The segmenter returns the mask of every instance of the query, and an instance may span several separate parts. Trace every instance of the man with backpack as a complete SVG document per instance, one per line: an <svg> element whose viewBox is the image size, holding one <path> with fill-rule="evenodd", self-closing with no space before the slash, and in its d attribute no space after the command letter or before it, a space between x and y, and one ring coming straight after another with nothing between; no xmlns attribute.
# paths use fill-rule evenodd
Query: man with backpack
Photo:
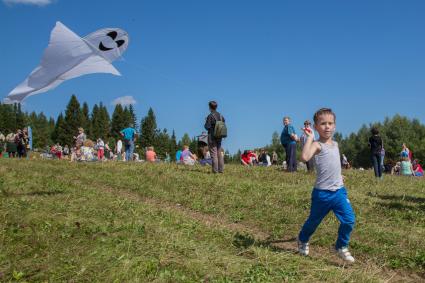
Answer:
<svg viewBox="0 0 425 283"><path fill-rule="evenodd" d="M209 101L209 107L210 113L207 117L204 127L208 132L208 146L211 154L212 162L212 173L223 173L224 169L224 157L221 153L221 146L222 138L227 137L227 128L225 124L225 119L220 113L216 111L218 104L214 101Z"/></svg>

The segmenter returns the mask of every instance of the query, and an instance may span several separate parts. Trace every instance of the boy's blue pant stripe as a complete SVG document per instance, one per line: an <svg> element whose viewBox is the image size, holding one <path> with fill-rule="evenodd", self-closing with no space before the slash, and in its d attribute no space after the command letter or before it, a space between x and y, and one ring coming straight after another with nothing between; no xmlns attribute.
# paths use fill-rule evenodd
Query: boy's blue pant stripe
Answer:
<svg viewBox="0 0 425 283"><path fill-rule="evenodd" d="M346 190L344 187L336 191L332 191L313 189L310 215L304 224L299 235L299 240L304 243L308 242L311 236L326 215L332 210L337 218L340 222L338 233L338 238L335 247L337 249L348 246L350 238L350 235L353 229L355 221L355 215L347 196Z"/></svg>

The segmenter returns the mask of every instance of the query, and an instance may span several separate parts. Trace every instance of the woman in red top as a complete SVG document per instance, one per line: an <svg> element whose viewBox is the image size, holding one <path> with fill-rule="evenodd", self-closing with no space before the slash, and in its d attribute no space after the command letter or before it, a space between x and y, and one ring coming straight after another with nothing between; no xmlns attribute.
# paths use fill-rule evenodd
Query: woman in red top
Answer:
<svg viewBox="0 0 425 283"><path fill-rule="evenodd" d="M413 162L413 168L415 175L419 177L424 176L423 168L422 168L417 159L416 158Z"/></svg>
<svg viewBox="0 0 425 283"><path fill-rule="evenodd" d="M241 162L244 166L248 166L253 165L253 161L256 160L256 156L253 152L249 150L245 150L241 156Z"/></svg>

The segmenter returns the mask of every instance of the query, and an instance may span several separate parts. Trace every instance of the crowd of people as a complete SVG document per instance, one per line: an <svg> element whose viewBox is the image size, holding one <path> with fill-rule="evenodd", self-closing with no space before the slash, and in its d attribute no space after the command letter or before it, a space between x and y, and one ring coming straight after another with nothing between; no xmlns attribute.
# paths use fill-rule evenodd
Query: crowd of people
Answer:
<svg viewBox="0 0 425 283"><path fill-rule="evenodd" d="M144 149L144 159L135 152L135 142L138 134L131 124L120 132L121 138L111 145L99 138L95 141L88 139L83 128L78 128L78 132L74 139L74 145L68 145L54 144L48 148L41 154L42 158L70 159L72 161L106 161L110 160L127 161L145 161L150 163L171 162L171 157L167 152L161 160L151 145ZM279 164L278 155L275 150L270 154L266 149L244 150L240 157L240 161L243 166L261 166L268 167L274 165L278 165L289 172L295 172L301 165L308 171L314 171L315 163L313 158L302 163L297 161L297 151L298 143L302 151L307 141L308 133L313 134L313 139L318 140L309 120L305 120L299 137L290 117L286 116L283 120L283 127L280 138L281 144L285 152L285 160ZM224 123L225 119L217 110L217 105L216 101L210 101L209 106L210 113L206 118L204 126L207 132L203 132L198 138L202 142L198 143L198 153L190 152L188 145L183 145L182 149L177 150L175 158L177 164L192 165L198 164L211 166L214 173L222 173L224 169L224 151L221 145L222 136L216 136L216 124ZM394 163L389 162L384 165L385 153L384 144L378 129L372 128L369 140L371 165L377 178L382 178L384 171L393 175L414 176L420 177L424 175L422 167L417 159L413 159L413 152L403 143L399 161ZM0 134L0 156L15 158L27 157L30 149L30 138L27 127L6 135ZM341 168L350 169L351 165L344 153L340 155Z"/></svg>
<svg viewBox="0 0 425 283"><path fill-rule="evenodd" d="M10 158L26 158L30 149L30 138L28 132L28 128L21 129L17 129L15 133L11 132L5 136L0 131L0 156L4 155Z"/></svg>
<svg viewBox="0 0 425 283"><path fill-rule="evenodd" d="M139 156L135 151L135 142L138 134L131 124L128 127L120 131L120 137L113 146L99 138L95 141L88 139L83 128L78 128L78 132L74 137L74 144L70 146L57 143L46 148L40 155L42 159L68 159L72 162L81 161L106 161L110 160L125 161L135 161L152 163L165 162L171 162L171 157L167 152L162 160L161 160L156 153L153 146L148 146L144 151L144 159ZM217 110L217 103L214 101L209 101L209 107L210 113L206 118L204 126L206 130L202 135L205 139L204 143L200 147L200 152L197 154L191 152L188 145L183 145L182 149L179 149L176 154L176 164L193 165L198 163L201 165L210 165L212 169L213 173L223 173L224 169L224 150L221 146L222 138L227 135L227 130L224 117ZM18 129L15 133L11 133L6 136L0 133L0 155L4 155L11 158L18 157L26 157L30 146L30 139L28 134L27 127L22 130Z"/></svg>
<svg viewBox="0 0 425 283"><path fill-rule="evenodd" d="M370 137L368 141L370 149L370 160L376 177L382 179L383 171L393 175L412 176L420 177L424 175L423 169L418 160L413 158L413 153L403 142L400 154L400 160L394 164L388 163L384 165L385 151L382 139L379 135L379 130L376 128L372 128ZM303 162L297 162L297 145L299 142L302 152L307 141L308 133L312 135L314 142L317 138L309 120L304 121L304 125L301 129L301 136L298 137L297 132L291 122L291 117L283 117L283 129L281 133L280 140L285 152L286 159L282 162L282 168L290 172L296 172L301 163L308 172L314 171L315 163L315 159L310 159ZM244 150L240 157L241 164L245 166L253 166L257 165L264 166L278 165L278 156L274 150L271 157L265 149L261 149L260 152L252 150ZM350 169L351 165L346 156L343 152L340 156L340 166L345 169Z"/></svg>

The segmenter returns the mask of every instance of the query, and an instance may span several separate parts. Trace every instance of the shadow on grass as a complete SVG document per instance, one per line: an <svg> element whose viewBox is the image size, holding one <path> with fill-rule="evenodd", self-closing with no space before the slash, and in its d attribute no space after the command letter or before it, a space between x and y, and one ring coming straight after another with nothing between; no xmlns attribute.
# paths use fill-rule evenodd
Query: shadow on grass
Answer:
<svg viewBox="0 0 425 283"><path fill-rule="evenodd" d="M257 240L249 234L245 234L235 233L233 240L233 245L238 248L246 249L252 246L264 248L268 248L273 251L278 252L285 252L296 253L297 251L293 246L293 244L297 239L294 237L286 239L275 239ZM291 245L284 245L289 244Z"/></svg>
<svg viewBox="0 0 425 283"><path fill-rule="evenodd" d="M425 198L423 197L417 197L405 195L384 195L374 194L370 192L366 195L379 198L383 200L403 201L405 201L415 203L421 203L419 204L425 203Z"/></svg>
<svg viewBox="0 0 425 283"><path fill-rule="evenodd" d="M388 203L384 202L378 202L377 204L380 206L385 207L391 209L403 211L411 211L424 212L425 210L425 204L422 204L418 206L416 206L408 204L404 204L400 202L392 202Z"/></svg>
<svg viewBox="0 0 425 283"><path fill-rule="evenodd" d="M40 191L36 191L28 192L22 193L24 192L12 192L8 190L4 192L4 196L8 197L27 196L52 196L65 193L61 190Z"/></svg>

